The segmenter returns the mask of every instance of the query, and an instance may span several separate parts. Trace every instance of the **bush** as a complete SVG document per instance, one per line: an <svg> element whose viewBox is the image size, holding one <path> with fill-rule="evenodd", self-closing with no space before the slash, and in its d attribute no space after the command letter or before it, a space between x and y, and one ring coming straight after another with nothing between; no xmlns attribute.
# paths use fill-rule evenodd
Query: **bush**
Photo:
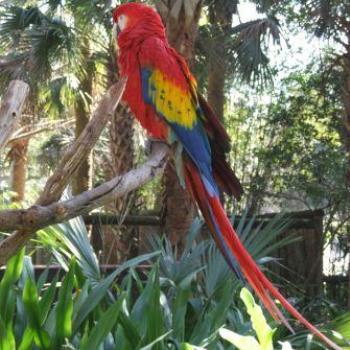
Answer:
<svg viewBox="0 0 350 350"><path fill-rule="evenodd" d="M24 256L24 250L10 260L0 283L0 350L27 349L125 350L200 349L232 349L232 345L220 337L231 340L238 348L247 350L246 341L255 346L248 349L270 350L284 346L288 350L287 343L283 345L277 341L283 339L283 333L276 331L274 322L269 316L266 320L261 309L246 289L241 289L238 281L228 268L218 251L207 241L194 242L202 224L198 221L194 221L187 244L179 259L175 258L175 253L166 239L152 238L153 252L127 261L107 277L102 276L97 260L87 238L84 225L79 219L57 228L52 228L40 233L39 239L50 245L57 260L66 271L62 279L57 275L49 283L46 269L36 281L30 257ZM313 341L303 333L289 339L294 348L326 349ZM333 327L346 334L350 320L350 316L344 316ZM145 261L150 262L147 268L137 266ZM249 314L244 312L243 300ZM262 259L264 250L260 248L260 256ZM227 329L235 330L231 334ZM258 338L253 337L254 331Z"/></svg>

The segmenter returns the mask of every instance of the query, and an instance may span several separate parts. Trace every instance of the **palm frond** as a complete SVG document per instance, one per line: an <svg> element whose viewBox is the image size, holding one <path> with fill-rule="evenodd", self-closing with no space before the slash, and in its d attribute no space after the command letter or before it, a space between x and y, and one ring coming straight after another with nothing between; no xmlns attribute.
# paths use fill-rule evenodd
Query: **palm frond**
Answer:
<svg viewBox="0 0 350 350"><path fill-rule="evenodd" d="M240 79L245 81L254 86L264 85L264 83L270 80L272 75L269 65L269 59L266 53L267 47L266 43L270 37L275 45L280 43L280 30L279 25L276 19L272 17L268 17L266 18L244 23L232 28L232 32L237 35L233 45L231 53L234 57L232 68L234 72L238 75Z"/></svg>
<svg viewBox="0 0 350 350"><path fill-rule="evenodd" d="M233 216L232 221L241 241L249 252L259 265L263 265L269 262L274 262L276 259L268 255L280 248L296 241L298 239L294 236L279 238L287 229L291 222L287 215L283 214L277 215L266 222L258 222L257 218L248 216L248 211L244 211L240 217ZM206 266L204 283L207 295L211 295L217 290L221 288L222 284L230 280L234 283L235 289L238 285L236 277L228 266L218 249L215 247L215 243L211 241L211 245L205 256L204 262Z"/></svg>
<svg viewBox="0 0 350 350"><path fill-rule="evenodd" d="M89 0L91 1L81 0L69 0L65 2L65 6L68 7L79 21L82 26L89 26L103 23L104 25L109 24L108 26L111 27L111 14L110 1L97 1Z"/></svg>
<svg viewBox="0 0 350 350"><path fill-rule="evenodd" d="M268 221L261 221L260 224L255 216L249 217L246 210L241 217L237 219L234 215L232 219L242 242L253 257L259 263L264 263L273 260L273 258L268 258L271 253L279 249L300 239L294 236L289 236L280 238L292 222L291 218L286 213L282 213L268 219Z"/></svg>
<svg viewBox="0 0 350 350"><path fill-rule="evenodd" d="M39 93L39 108L43 109L49 116L54 117L58 117L60 116L65 117L64 113L68 111L70 106L74 104L77 93L77 88L78 84L76 76L67 75L65 76L59 76L51 80L50 80L48 84L42 87ZM72 79L76 83L72 85Z"/></svg>
<svg viewBox="0 0 350 350"><path fill-rule="evenodd" d="M19 44L20 39L24 31L31 26L35 25L38 26L42 24L46 20L46 16L36 7L32 7L24 8L16 6L8 6L3 13L1 20L0 31L0 46L5 47L11 45L14 47Z"/></svg>
<svg viewBox="0 0 350 350"><path fill-rule="evenodd" d="M52 21L41 26L33 28L27 32L27 45L30 50L31 70L34 74L43 77L48 77L59 61L74 67L80 59L79 41L77 37L76 37L74 29L66 25L63 21L57 20L52 20Z"/></svg>
<svg viewBox="0 0 350 350"><path fill-rule="evenodd" d="M97 259L90 244L85 226L81 218L76 218L71 220L67 223L61 224L55 227L48 227L38 232L38 242L52 251L55 258L64 269L68 270L70 260L75 256L85 276L94 281L99 280L100 278L100 272Z"/></svg>
<svg viewBox="0 0 350 350"><path fill-rule="evenodd" d="M228 282L235 284L234 287L238 286L238 281L234 276L231 270L220 252L216 247L214 242L211 242L210 246L206 255L203 262L206 266L204 273L205 278L203 280L205 287L206 294L209 296L214 295L215 292L221 289L223 285L228 286Z"/></svg>
<svg viewBox="0 0 350 350"><path fill-rule="evenodd" d="M271 40L274 45L279 45L281 38L280 27L278 21L272 15L265 18L242 23L232 28L229 32L224 34L214 26L210 24L203 25L199 28L200 34L196 45L197 55L196 55L198 66L205 70L208 61L220 66L227 66L226 72L235 79L247 82L253 86L264 86L267 82L271 81L272 73L269 63L269 54Z"/></svg>
<svg viewBox="0 0 350 350"><path fill-rule="evenodd" d="M43 97L44 97L43 102L44 102L46 106L45 110L49 113L51 114L58 115L62 113L65 109L65 105L62 102L62 92L64 88L67 83L67 81L66 77L60 77L50 81L49 85L46 91L44 92Z"/></svg>
<svg viewBox="0 0 350 350"><path fill-rule="evenodd" d="M200 262L208 247L208 241L202 241L196 244L195 239L202 227L203 222L199 219L195 219L192 224L190 229L186 246L180 257L177 257L177 251L172 246L168 238L166 237L161 238L158 236L151 236L149 239L149 243L152 249L161 251L160 264L160 271L162 276L176 285L187 285L197 273L204 268Z"/></svg>
<svg viewBox="0 0 350 350"><path fill-rule="evenodd" d="M0 60L0 73L2 77L19 78L33 81L44 81L49 78L53 70L58 69L63 66L71 66L73 71L75 67L80 67L79 61L81 57L78 36L74 28L70 27L63 21L54 17L49 17L42 12L36 7L23 8L15 6L8 6L3 13L0 29L0 45L3 50L10 53Z"/></svg>

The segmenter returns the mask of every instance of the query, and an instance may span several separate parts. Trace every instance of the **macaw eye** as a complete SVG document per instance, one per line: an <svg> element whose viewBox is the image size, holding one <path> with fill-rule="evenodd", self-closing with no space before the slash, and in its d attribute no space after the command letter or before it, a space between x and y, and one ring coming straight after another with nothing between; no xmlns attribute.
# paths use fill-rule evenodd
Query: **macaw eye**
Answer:
<svg viewBox="0 0 350 350"><path fill-rule="evenodd" d="M127 24L127 17L124 15L122 14L118 17L117 22L118 26L120 30L120 31L124 30Z"/></svg>

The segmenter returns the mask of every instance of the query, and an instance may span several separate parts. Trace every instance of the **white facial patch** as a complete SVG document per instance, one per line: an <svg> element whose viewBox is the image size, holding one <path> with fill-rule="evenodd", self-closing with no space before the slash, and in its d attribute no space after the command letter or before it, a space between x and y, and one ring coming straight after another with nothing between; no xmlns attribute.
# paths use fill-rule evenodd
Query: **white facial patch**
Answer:
<svg viewBox="0 0 350 350"><path fill-rule="evenodd" d="M122 31L126 28L127 22L127 17L123 14L119 16L117 22L118 26L120 30L121 31Z"/></svg>

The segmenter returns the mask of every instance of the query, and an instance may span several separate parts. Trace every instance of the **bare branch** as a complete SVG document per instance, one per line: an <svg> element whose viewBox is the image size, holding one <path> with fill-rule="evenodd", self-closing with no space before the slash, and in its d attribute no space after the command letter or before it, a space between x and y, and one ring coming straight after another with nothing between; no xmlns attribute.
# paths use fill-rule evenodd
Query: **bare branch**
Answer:
<svg viewBox="0 0 350 350"><path fill-rule="evenodd" d="M121 79L118 83L114 84L108 91L99 104L88 124L78 138L67 151L58 165L53 175L49 178L41 195L37 202L40 205L46 205L56 201L60 198L72 175L77 169L87 154L91 151L107 122L111 117L122 96L125 87L126 81L125 79Z"/></svg>
<svg viewBox="0 0 350 350"><path fill-rule="evenodd" d="M74 124L74 120L70 120L64 121L65 120L60 120L54 123L51 122L37 128L36 129L24 132L25 131L21 130L18 132L14 133L10 140L8 140L7 144L12 144L10 143L15 142L23 139L27 139L32 137L43 132L60 129L65 128Z"/></svg>
<svg viewBox="0 0 350 350"><path fill-rule="evenodd" d="M126 83L126 79L122 79L110 88L100 102L90 121L78 138L69 148L61 160L54 173L48 180L42 193L34 207L28 209L29 214L24 214L26 224L17 226L20 230L15 232L10 236L0 242L0 264L4 264L13 255L34 235L38 227L44 227L36 224L36 212L35 208L43 208L47 213L47 208L44 207L59 200L72 175L80 165L85 156L91 151L108 120L112 115L122 96ZM54 217L58 216L63 218L66 216L58 215L60 206L53 208L57 211ZM13 218L9 212L5 210L5 216L9 215L6 221ZM14 214L20 220L22 219L18 212ZM28 211L22 211L23 214Z"/></svg>
<svg viewBox="0 0 350 350"><path fill-rule="evenodd" d="M0 109L0 149L5 146L8 140L11 136L15 130L21 117L22 108L29 93L29 86L25 82L18 80L14 80L10 82L8 89L3 98L2 103Z"/></svg>
<svg viewBox="0 0 350 350"><path fill-rule="evenodd" d="M61 202L56 202L47 206L36 205L26 210L8 210L0 212L0 231L6 232L16 230L16 232L0 243L0 265L5 263L12 254L17 251L20 242L21 246L32 236L33 232L50 225L68 220L79 215L83 215L136 189L163 172L169 148L164 143L156 143L150 157L146 163L122 176L118 176L107 182L91 190L82 193L68 200Z"/></svg>

